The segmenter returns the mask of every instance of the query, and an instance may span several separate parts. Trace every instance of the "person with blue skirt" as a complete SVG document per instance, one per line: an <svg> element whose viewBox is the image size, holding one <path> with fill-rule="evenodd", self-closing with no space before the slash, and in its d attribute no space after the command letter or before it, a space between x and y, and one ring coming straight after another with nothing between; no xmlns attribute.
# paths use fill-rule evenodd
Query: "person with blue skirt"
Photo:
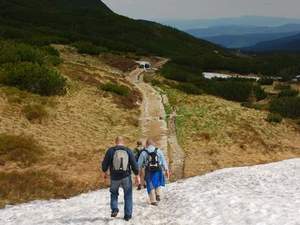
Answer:
<svg viewBox="0 0 300 225"><path fill-rule="evenodd" d="M165 173L168 180L170 175L167 163L165 157L163 153L159 148L155 147L154 141L149 138L146 142L146 147L141 153L138 159L138 163L139 169L145 168L145 177L147 188L148 193L151 205L157 206L159 201L161 200L161 187L165 187Z"/></svg>

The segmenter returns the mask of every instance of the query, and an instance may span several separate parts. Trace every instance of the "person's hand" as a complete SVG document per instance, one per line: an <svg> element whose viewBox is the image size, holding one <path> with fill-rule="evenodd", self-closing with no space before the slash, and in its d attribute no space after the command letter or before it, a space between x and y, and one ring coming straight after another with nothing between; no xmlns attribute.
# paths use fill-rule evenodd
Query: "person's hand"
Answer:
<svg viewBox="0 0 300 225"><path fill-rule="evenodd" d="M165 174L166 174L167 179L169 179L171 175L169 170L166 170Z"/></svg>
<svg viewBox="0 0 300 225"><path fill-rule="evenodd" d="M103 177L105 181L108 177L108 174L106 173L105 174L104 172Z"/></svg>
<svg viewBox="0 0 300 225"><path fill-rule="evenodd" d="M138 174L135 178L135 184L138 185L140 184L140 180L141 180L139 175Z"/></svg>

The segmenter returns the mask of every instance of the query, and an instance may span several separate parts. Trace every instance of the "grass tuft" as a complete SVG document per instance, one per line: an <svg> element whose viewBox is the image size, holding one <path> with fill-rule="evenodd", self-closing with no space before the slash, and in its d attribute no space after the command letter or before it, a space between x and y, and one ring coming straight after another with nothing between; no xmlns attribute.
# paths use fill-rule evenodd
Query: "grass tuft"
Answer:
<svg viewBox="0 0 300 225"><path fill-rule="evenodd" d="M16 162L19 166L24 167L30 166L38 161L45 151L43 149L32 137L20 135L0 134L0 160L7 162L7 161Z"/></svg>

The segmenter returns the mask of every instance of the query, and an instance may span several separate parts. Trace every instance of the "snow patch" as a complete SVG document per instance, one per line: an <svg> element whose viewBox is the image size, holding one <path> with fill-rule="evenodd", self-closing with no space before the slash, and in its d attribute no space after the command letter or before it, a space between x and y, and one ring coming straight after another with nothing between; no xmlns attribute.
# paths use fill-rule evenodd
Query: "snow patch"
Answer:
<svg viewBox="0 0 300 225"><path fill-rule="evenodd" d="M300 159L294 159L271 164L248 167L224 169L206 175L183 180L170 184L165 188L163 199L158 207L148 206L146 191L134 192L134 212L133 219L127 223L122 220L123 214L123 200L120 205L121 214L115 219L110 219L109 198L109 193L107 189L85 194L65 200L38 201L10 207L0 210L0 225L98 225L107 224L111 225L126 224L151 224L160 225L164 224L179 225L197 224L206 225L300 225ZM121 193L120 198L124 198Z"/></svg>

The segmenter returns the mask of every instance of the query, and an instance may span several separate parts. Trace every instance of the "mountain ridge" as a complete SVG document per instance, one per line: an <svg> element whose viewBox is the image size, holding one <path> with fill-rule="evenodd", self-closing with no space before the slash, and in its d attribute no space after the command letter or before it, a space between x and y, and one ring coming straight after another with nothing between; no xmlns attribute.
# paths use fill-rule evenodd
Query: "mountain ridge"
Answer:
<svg viewBox="0 0 300 225"><path fill-rule="evenodd" d="M300 52L300 31L298 34L291 36L278 39L270 41L261 42L253 46L247 47L249 48L244 48L243 51L256 52Z"/></svg>

